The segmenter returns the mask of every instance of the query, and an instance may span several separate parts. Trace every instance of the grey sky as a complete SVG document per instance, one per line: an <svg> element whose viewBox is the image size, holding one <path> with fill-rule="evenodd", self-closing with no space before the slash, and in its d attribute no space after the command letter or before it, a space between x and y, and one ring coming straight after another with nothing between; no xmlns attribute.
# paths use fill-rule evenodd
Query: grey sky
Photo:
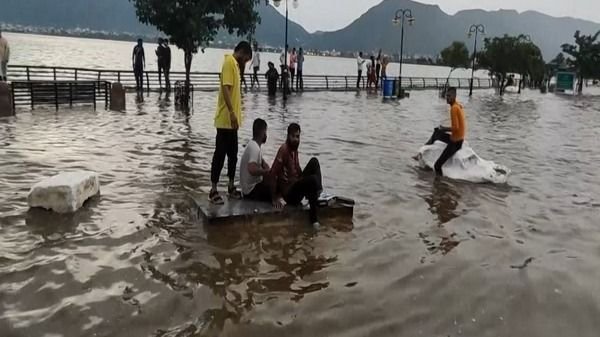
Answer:
<svg viewBox="0 0 600 337"><path fill-rule="evenodd" d="M515 9L520 12L528 10L534 10L554 16L568 16L585 19L600 23L600 0L476 0L421 0L422 3L437 4L446 12L452 14L463 9L479 8L488 10L507 9ZM311 32L318 30L326 31L339 29L345 27L362 14L383 0L298 0L299 5L296 9L292 7L292 0L290 0L290 18L302 25ZM282 5L279 11L283 11Z"/></svg>

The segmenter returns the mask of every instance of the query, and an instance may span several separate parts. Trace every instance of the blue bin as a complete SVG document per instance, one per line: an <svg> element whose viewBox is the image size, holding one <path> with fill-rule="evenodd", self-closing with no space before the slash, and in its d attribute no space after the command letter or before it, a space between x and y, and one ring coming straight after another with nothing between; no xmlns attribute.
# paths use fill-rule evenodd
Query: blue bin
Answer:
<svg viewBox="0 0 600 337"><path fill-rule="evenodd" d="M382 82L383 94L384 98L389 98L393 97L394 93L394 79L383 79Z"/></svg>

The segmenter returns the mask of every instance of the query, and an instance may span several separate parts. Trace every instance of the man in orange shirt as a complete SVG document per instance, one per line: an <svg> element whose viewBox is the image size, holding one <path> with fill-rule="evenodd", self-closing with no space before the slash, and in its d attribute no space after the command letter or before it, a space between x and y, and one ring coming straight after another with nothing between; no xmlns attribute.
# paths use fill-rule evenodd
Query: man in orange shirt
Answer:
<svg viewBox="0 0 600 337"><path fill-rule="evenodd" d="M457 91L455 87L452 87L447 90L446 97L447 102L451 107L450 113L451 119L451 128L445 127L436 128L430 140L425 145L431 145L437 140L441 141L447 144L446 148L435 163L434 167L436 174L440 176L443 175L442 168L446 161L462 148L466 133L466 127L465 114L462 105L457 102L456 99Z"/></svg>

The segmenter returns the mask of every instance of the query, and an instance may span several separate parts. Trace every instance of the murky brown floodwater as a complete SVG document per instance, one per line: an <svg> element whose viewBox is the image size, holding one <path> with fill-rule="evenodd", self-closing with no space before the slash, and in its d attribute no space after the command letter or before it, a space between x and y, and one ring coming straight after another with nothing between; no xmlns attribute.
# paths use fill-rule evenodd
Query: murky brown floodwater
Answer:
<svg viewBox="0 0 600 337"><path fill-rule="evenodd" d="M247 94L242 144L249 138L251 121L260 115L270 123L267 157L272 158L289 122L299 121L303 126L302 161L315 154L321 159L327 190L357 199L354 224L326 224L316 233L307 228L278 225L247 227L207 228L191 221L186 192L208 184L214 133L212 123L215 93L196 94L195 114L188 119L154 95L136 106L131 95L127 113L80 109L22 111L14 118L0 119L0 336L543 336L598 336L600 325L600 97L569 98L532 92L500 98L480 91L472 100L463 99L468 114L470 145L483 157L508 166L515 172L507 186L476 185L451 181L434 182L432 174L416 169L411 157L439 122L446 119L448 107L431 92L415 92L403 103L382 104L379 99L351 93L310 93L292 99L286 109L262 95ZM68 169L92 169L101 174L102 196L74 215L58 216L26 209L26 194L32 184L49 175ZM530 258L534 258L525 269L513 268Z"/></svg>

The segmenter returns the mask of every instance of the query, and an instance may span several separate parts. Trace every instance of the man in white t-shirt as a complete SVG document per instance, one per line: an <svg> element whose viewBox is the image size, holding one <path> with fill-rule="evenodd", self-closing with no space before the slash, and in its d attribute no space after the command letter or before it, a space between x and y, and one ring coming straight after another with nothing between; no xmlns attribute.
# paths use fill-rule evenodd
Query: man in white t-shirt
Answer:
<svg viewBox="0 0 600 337"><path fill-rule="evenodd" d="M241 160L240 169L240 183L244 198L254 200L268 202L273 202L274 185L269 177L270 173L270 167L263 158L262 153L262 145L267 141L267 124L264 120L259 118L254 121L253 126L253 138L247 145Z"/></svg>
<svg viewBox="0 0 600 337"><path fill-rule="evenodd" d="M357 65L358 71L357 82L357 86L356 84L357 89L360 89L361 85L362 78L362 74L364 69L364 63L366 62L363 58L363 53L361 52L359 52L359 54L357 58Z"/></svg>
<svg viewBox="0 0 600 337"><path fill-rule="evenodd" d="M260 53L258 48L258 44L254 43L254 51L253 58L251 64L253 72L251 83L251 87L254 88L255 82L259 89L260 85L258 77L258 73L260 69L261 62L260 57Z"/></svg>

